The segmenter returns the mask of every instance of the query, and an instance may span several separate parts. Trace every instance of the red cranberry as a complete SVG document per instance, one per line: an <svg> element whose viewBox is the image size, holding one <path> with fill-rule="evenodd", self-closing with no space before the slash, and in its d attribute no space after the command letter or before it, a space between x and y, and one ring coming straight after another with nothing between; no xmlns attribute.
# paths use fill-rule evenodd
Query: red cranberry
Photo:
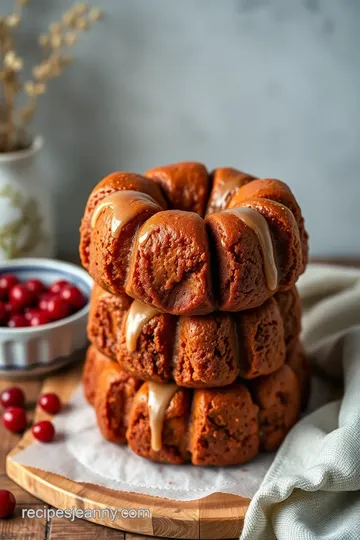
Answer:
<svg viewBox="0 0 360 540"><path fill-rule="evenodd" d="M41 295L38 304L38 306L40 310L47 311L48 301L54 298L54 294L50 293L45 293Z"/></svg>
<svg viewBox="0 0 360 540"><path fill-rule="evenodd" d="M39 397L38 402L39 406L48 413L51 414L57 414L61 409L61 402L57 394L53 393L46 393L48 394L43 394Z"/></svg>
<svg viewBox="0 0 360 540"><path fill-rule="evenodd" d="M28 290L32 295L33 299L39 296L45 289L44 285L40 280L36 279L30 279L25 284Z"/></svg>
<svg viewBox="0 0 360 540"><path fill-rule="evenodd" d="M46 324L47 324L52 321L47 313L47 312L39 310L33 310L28 320L30 326L34 327L39 326Z"/></svg>
<svg viewBox="0 0 360 540"><path fill-rule="evenodd" d="M5 303L5 309L7 313L7 318L8 318L12 315L18 313L22 311L22 309L21 305L15 304L12 302L9 301Z"/></svg>
<svg viewBox="0 0 360 540"><path fill-rule="evenodd" d="M8 296L10 289L14 286L19 282L18 278L15 275L11 274L4 274L0 276L0 298L5 300Z"/></svg>
<svg viewBox="0 0 360 540"><path fill-rule="evenodd" d="M9 387L3 391L0 395L0 402L4 408L16 406L23 407L25 402L25 397L23 392L21 388L17 387Z"/></svg>
<svg viewBox="0 0 360 540"><path fill-rule="evenodd" d="M27 321L30 322L30 320L32 317L33 316L39 312L39 309L35 307L26 307L24 311L24 316Z"/></svg>
<svg viewBox="0 0 360 540"><path fill-rule="evenodd" d="M32 430L33 436L38 440L45 443L50 442L53 440L55 434L55 430L53 424L49 421L41 421L33 425Z"/></svg>
<svg viewBox="0 0 360 540"><path fill-rule="evenodd" d="M20 407L8 407L4 412L2 420L5 428L16 433L22 432L26 429L27 423L26 414L24 409Z"/></svg>
<svg viewBox="0 0 360 540"><path fill-rule="evenodd" d="M24 315L14 313L16 314L11 315L8 321L7 326L10 328L17 328L26 327L28 326L28 322Z"/></svg>
<svg viewBox="0 0 360 540"><path fill-rule="evenodd" d="M54 297L48 301L47 306L46 312L52 321L57 320L64 318L68 316L70 312L70 306L61 298L56 296L52 296Z"/></svg>
<svg viewBox="0 0 360 540"><path fill-rule="evenodd" d="M0 518L4 518L7 517L12 514L14 510L16 505L16 501L14 496L10 491L6 490L0 490Z"/></svg>
<svg viewBox="0 0 360 540"><path fill-rule="evenodd" d="M25 284L18 284L10 289L9 295L9 299L12 304L16 306L23 308L31 304L33 298L31 292L27 288Z"/></svg>
<svg viewBox="0 0 360 540"><path fill-rule="evenodd" d="M0 325L6 323L6 322L8 318L8 312L5 303L0 301Z"/></svg>
<svg viewBox="0 0 360 540"><path fill-rule="evenodd" d="M68 285L62 289L60 293L60 297L68 303L75 310L79 310L86 304L86 300L83 294L76 286Z"/></svg>
<svg viewBox="0 0 360 540"><path fill-rule="evenodd" d="M59 281L55 281L49 288L49 292L53 293L54 294L59 294L64 287L69 285L69 283L65 280L57 280Z"/></svg>

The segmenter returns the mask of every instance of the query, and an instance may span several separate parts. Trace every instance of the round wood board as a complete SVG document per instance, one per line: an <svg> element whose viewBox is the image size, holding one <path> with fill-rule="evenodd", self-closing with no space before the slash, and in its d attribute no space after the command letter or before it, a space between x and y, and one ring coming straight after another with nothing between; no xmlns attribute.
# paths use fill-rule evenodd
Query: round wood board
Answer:
<svg viewBox="0 0 360 540"><path fill-rule="evenodd" d="M243 526L243 522L250 500L233 495L219 493L194 501L184 502L112 490L96 485L76 482L54 474L15 463L10 458L33 442L31 433L27 432L18 444L7 457L7 474L11 479L36 497L57 508L105 509L150 509L150 517L134 518L119 518L114 521L105 516L89 520L110 527L144 535L171 538L194 539L222 539L239 538ZM77 368L44 380L43 392L57 392L65 403L80 380L81 370ZM38 421L48 415L38 409L35 416Z"/></svg>

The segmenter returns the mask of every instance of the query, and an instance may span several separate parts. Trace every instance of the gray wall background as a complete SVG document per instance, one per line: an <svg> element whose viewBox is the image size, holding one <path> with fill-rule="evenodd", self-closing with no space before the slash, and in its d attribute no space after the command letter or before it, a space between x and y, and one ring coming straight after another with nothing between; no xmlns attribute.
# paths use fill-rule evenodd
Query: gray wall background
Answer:
<svg viewBox="0 0 360 540"><path fill-rule="evenodd" d="M48 94L43 98L33 130L43 133L47 141L44 152L51 165L49 177L55 197L59 252L77 251L78 225L89 191L105 174L120 169L141 172L152 166L179 160L200 160L212 168L218 165L231 165L261 176L279 177L289 183L303 208L311 238L311 254L319 256L360 255L360 2L355 0L126 0L98 0L97 5L105 11L105 19L82 37L75 51L76 61L61 78L52 82ZM35 62L39 54L35 38L71 4L66 0L31 0L18 36L20 50L28 63ZM1 0L1 12L12 4L7 0Z"/></svg>

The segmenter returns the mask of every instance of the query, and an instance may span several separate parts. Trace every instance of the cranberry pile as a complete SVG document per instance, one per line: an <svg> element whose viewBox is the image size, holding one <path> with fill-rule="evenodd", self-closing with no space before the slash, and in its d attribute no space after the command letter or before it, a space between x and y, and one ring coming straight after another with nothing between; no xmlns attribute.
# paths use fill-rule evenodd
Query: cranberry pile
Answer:
<svg viewBox="0 0 360 540"><path fill-rule="evenodd" d="M80 310L86 303L86 299L82 292L75 286L65 280L55 281L50 287L46 287L39 279L30 279L22 284L14 274L2 274L0 277L0 326L6 326L10 328L16 328L30 326L38 326L62 319Z"/></svg>

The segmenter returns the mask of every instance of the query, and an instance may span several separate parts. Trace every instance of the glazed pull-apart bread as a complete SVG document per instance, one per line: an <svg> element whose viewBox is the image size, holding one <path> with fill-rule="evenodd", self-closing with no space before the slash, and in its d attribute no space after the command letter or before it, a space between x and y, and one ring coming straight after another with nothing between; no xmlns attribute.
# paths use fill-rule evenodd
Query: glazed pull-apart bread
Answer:
<svg viewBox="0 0 360 540"><path fill-rule="evenodd" d="M301 303L295 284L308 263L308 238L300 208L289 187L279 180L260 179L232 168L219 168L210 173L202 163L188 162L154 168L141 175L119 172L104 178L90 194L80 229L80 252L82 263L95 281L91 299L88 326L89 347L83 374L84 395L95 410L98 426L104 438L114 443L124 444L141 457L164 463L218 466L243 464L262 451L276 450L297 419L309 396L310 371L305 353L299 339L301 328Z"/></svg>
<svg viewBox="0 0 360 540"><path fill-rule="evenodd" d="M168 382L175 381L178 386L198 388L225 386L234 382L238 376L249 379L275 372L285 361L286 348L291 346L298 338L300 332L301 316L300 300L295 287L283 293L278 293L259 307L239 313L214 312L203 316L187 316L177 317L172 315L156 313L149 317L149 308L145 306L145 316L142 317L144 305L130 299L125 295L116 297L95 285L91 299L88 327L89 340L101 352L119 362L121 367L137 378L159 382Z"/></svg>
<svg viewBox="0 0 360 540"><path fill-rule="evenodd" d="M179 163L150 170L143 176L121 172L112 174L100 182L90 195L80 229L81 234L80 253L83 265L102 288L115 295L127 295L161 312L176 315L205 315L216 310L236 312L260 306L277 292L291 289L307 264L308 253L307 236L301 211L289 187L279 180L257 179L234 169L217 169L211 175L201 163Z"/></svg>
<svg viewBox="0 0 360 540"><path fill-rule="evenodd" d="M125 443L136 453L151 460L177 464L190 462L194 465L232 465L244 463L255 457L260 450L275 450L297 420L307 395L309 373L305 355L300 343L296 343L288 355L285 364L272 374L247 381L239 380L224 388L200 389L193 390L179 387L175 384L161 384L149 381L144 383L124 372L120 365L104 356L92 346L88 350L83 380L85 393L89 401L95 408L98 424L105 439L118 443Z"/></svg>

